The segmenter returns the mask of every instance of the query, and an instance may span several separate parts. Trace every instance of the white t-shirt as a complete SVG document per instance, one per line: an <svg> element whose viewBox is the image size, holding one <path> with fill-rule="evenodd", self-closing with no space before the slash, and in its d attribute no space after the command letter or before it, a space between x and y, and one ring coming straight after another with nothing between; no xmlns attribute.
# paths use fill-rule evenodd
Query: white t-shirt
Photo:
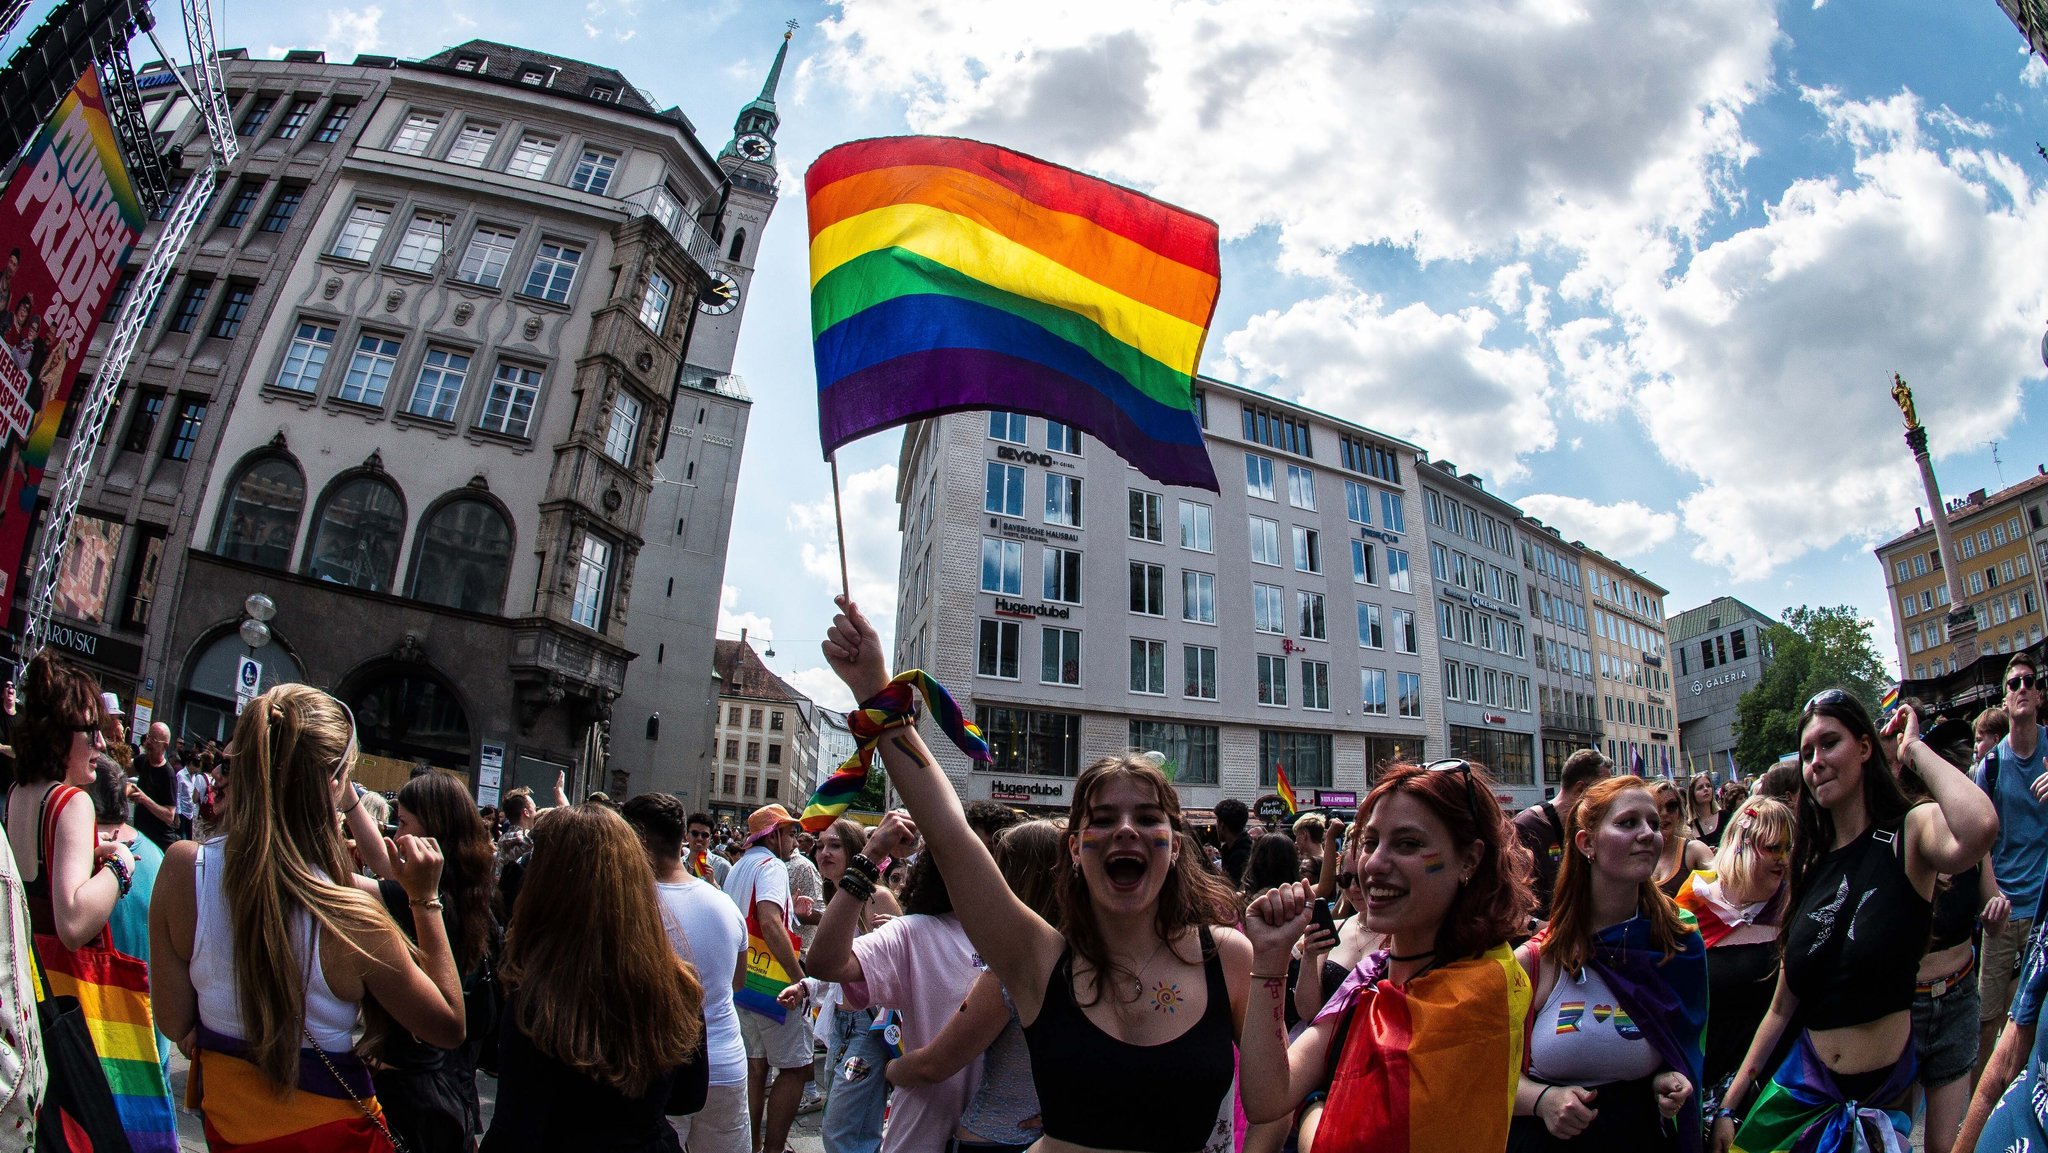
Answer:
<svg viewBox="0 0 2048 1153"><path fill-rule="evenodd" d="M758 845L747 850L729 872L722 889L738 908L743 920L750 914L752 903L760 901L772 902L782 909L789 929L794 930L797 925L786 864L766 847Z"/></svg>
<svg viewBox="0 0 2048 1153"><path fill-rule="evenodd" d="M692 878L678 883L656 883L657 896L663 911L664 927L677 954L697 967L703 988L703 1006L707 1030L711 1085L743 1084L746 1080L747 1060L733 995L732 976L748 942L744 922L732 902L707 882Z"/></svg>
<svg viewBox="0 0 2048 1153"><path fill-rule="evenodd" d="M860 1008L871 1004L893 1007L902 1014L902 1044L905 1052L930 1044L959 1008L984 965L954 914L902 916L855 940L852 947L865 979L844 985L844 1008ZM896 1090L882 1147L884 1153L944 1149L980 1081L983 1063L977 1059L947 1080L928 1087Z"/></svg>

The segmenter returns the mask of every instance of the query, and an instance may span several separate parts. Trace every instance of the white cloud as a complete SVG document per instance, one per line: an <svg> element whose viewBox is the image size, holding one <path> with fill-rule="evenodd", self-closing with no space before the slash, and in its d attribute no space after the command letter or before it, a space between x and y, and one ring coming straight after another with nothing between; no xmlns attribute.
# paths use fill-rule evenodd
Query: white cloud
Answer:
<svg viewBox="0 0 2048 1153"><path fill-rule="evenodd" d="M821 706L841 712L851 709L855 703L850 692L836 674L825 666L808 666L784 677L786 682Z"/></svg>
<svg viewBox="0 0 2048 1153"><path fill-rule="evenodd" d="M893 631L900 546L895 499L897 469L892 463L842 476L841 498L847 523L846 560L853 597L878 630L885 652L893 651ZM842 590L832 500L829 493L820 500L791 505L786 526L801 542L802 569L816 581L820 616L828 621L835 610L829 601Z"/></svg>
<svg viewBox="0 0 2048 1153"><path fill-rule="evenodd" d="M741 590L733 584L723 584L722 588L717 631L720 636L729 639L737 639L742 630L746 630L749 642L764 648L774 637L774 627L771 618L750 612L738 612Z"/></svg>
<svg viewBox="0 0 2048 1153"><path fill-rule="evenodd" d="M1931 432L1937 457L2001 434L2020 414L2021 382L2039 378L2039 319L2048 307L2048 271L2035 256L2048 244L2048 195L2007 157L1962 147L1939 152L1923 137L1930 115L1911 92L1866 103L1815 90L1807 98L1856 154L1850 177L1797 180L1766 212L1766 221L1702 249L1680 276L1615 293L1630 365L1638 375L1632 405L1665 461L1698 477L1702 485L1683 502L1684 527L1698 538L1693 555L1748 580L1837 542L1867 543L1908 523L1921 492L1887 388L1895 370L1919 387L1918 413Z"/></svg>
<svg viewBox="0 0 2048 1153"><path fill-rule="evenodd" d="M1386 313L1381 297L1341 291L1256 316L1223 341L1241 383L1268 389L1321 410L1411 441L1467 469L1489 475L1497 484L1524 474L1519 456L1554 446L1557 432L1548 407L1548 373L1540 357L1533 350L1488 348L1486 338L1499 321L1493 312L1477 307L1443 315L1417 303Z"/></svg>
<svg viewBox="0 0 2048 1153"><path fill-rule="evenodd" d="M844 0L838 16L820 25L827 41L806 77L831 80L856 98L907 99L912 129L983 137L1128 182L1218 219L1228 237L1277 226L1284 270L1332 274L1331 255L1381 240L1410 248L1425 262L1559 241L1582 253L1605 283L1644 251L1646 235L1693 233L1749 153L1737 116L1768 87L1778 30L1770 0L1713 0L1660 7L1649 21L1630 0L1487 0L1469 5L1407 0L1367 6L1336 0L1274 5L1262 0L1054 0L933 5L927 0Z"/></svg>
<svg viewBox="0 0 2048 1153"><path fill-rule="evenodd" d="M378 52L383 42L381 27L383 8L377 5L370 5L357 9L332 9L327 12L323 47L329 54L339 59L352 59L356 54Z"/></svg>
<svg viewBox="0 0 2048 1153"><path fill-rule="evenodd" d="M1626 559L1647 553L1674 537L1680 521L1674 513L1657 512L1635 500L1603 505L1582 498L1559 494L1537 493L1516 498L1515 503L1527 513L1558 529L1567 539L1580 539L1612 558Z"/></svg>

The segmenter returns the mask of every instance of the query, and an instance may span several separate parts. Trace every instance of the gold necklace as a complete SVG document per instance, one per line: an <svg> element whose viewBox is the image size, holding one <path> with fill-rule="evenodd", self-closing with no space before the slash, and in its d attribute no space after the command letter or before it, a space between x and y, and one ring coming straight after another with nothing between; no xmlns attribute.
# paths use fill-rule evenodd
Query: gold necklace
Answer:
<svg viewBox="0 0 2048 1153"><path fill-rule="evenodd" d="M1143 994L1143 975L1156 960L1160 952L1164 950L1167 944L1167 940L1163 936L1160 942L1148 959L1134 974L1132 1002L1136 1002Z"/></svg>

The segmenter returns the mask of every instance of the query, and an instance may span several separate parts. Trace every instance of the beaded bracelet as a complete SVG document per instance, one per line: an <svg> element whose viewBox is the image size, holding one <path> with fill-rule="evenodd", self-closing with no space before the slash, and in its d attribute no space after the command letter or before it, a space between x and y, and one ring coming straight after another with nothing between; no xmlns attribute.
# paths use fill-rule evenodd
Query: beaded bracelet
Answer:
<svg viewBox="0 0 2048 1153"><path fill-rule="evenodd" d="M857 852L850 856L847 863L847 870L859 874L872 883L879 881L882 875L880 866L862 853Z"/></svg>
<svg viewBox="0 0 2048 1153"><path fill-rule="evenodd" d="M876 890L875 881L849 869L841 878L839 882L840 891L861 902L865 902L872 898Z"/></svg>
<svg viewBox="0 0 2048 1153"><path fill-rule="evenodd" d="M125 897L130 893L133 883L133 872L130 866L124 863L119 856L105 858L105 863L108 868L117 878L119 897Z"/></svg>

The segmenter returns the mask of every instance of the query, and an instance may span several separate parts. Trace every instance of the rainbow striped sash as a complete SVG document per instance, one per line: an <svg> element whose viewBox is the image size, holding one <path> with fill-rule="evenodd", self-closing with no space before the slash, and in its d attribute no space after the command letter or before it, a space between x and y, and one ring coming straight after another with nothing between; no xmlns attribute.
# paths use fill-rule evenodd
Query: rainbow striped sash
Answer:
<svg viewBox="0 0 2048 1153"><path fill-rule="evenodd" d="M1907 1153L1911 1128L1910 1093L1917 1078L1917 1050L1911 1042L1868 1101L1850 1100L1814 1049L1809 1032L1802 1030L1795 1046L1756 1102L1733 1140L1734 1153Z"/></svg>
<svg viewBox="0 0 2048 1153"><path fill-rule="evenodd" d="M246 1043L200 1026L186 1105L201 1112L211 1153L395 1153L394 1147L370 1115L382 1113L368 1069L353 1052L320 1054L302 1047L296 1090L281 1098L274 1083L246 1057ZM328 1071L330 1062L341 1079Z"/></svg>
<svg viewBox="0 0 2048 1153"><path fill-rule="evenodd" d="M37 934L33 940L47 972L50 994L77 998L114 1099L122 1126L135 1153L178 1153L176 1121L167 1080L158 1055L146 963L105 945L106 938L75 952L66 948L55 935Z"/></svg>

